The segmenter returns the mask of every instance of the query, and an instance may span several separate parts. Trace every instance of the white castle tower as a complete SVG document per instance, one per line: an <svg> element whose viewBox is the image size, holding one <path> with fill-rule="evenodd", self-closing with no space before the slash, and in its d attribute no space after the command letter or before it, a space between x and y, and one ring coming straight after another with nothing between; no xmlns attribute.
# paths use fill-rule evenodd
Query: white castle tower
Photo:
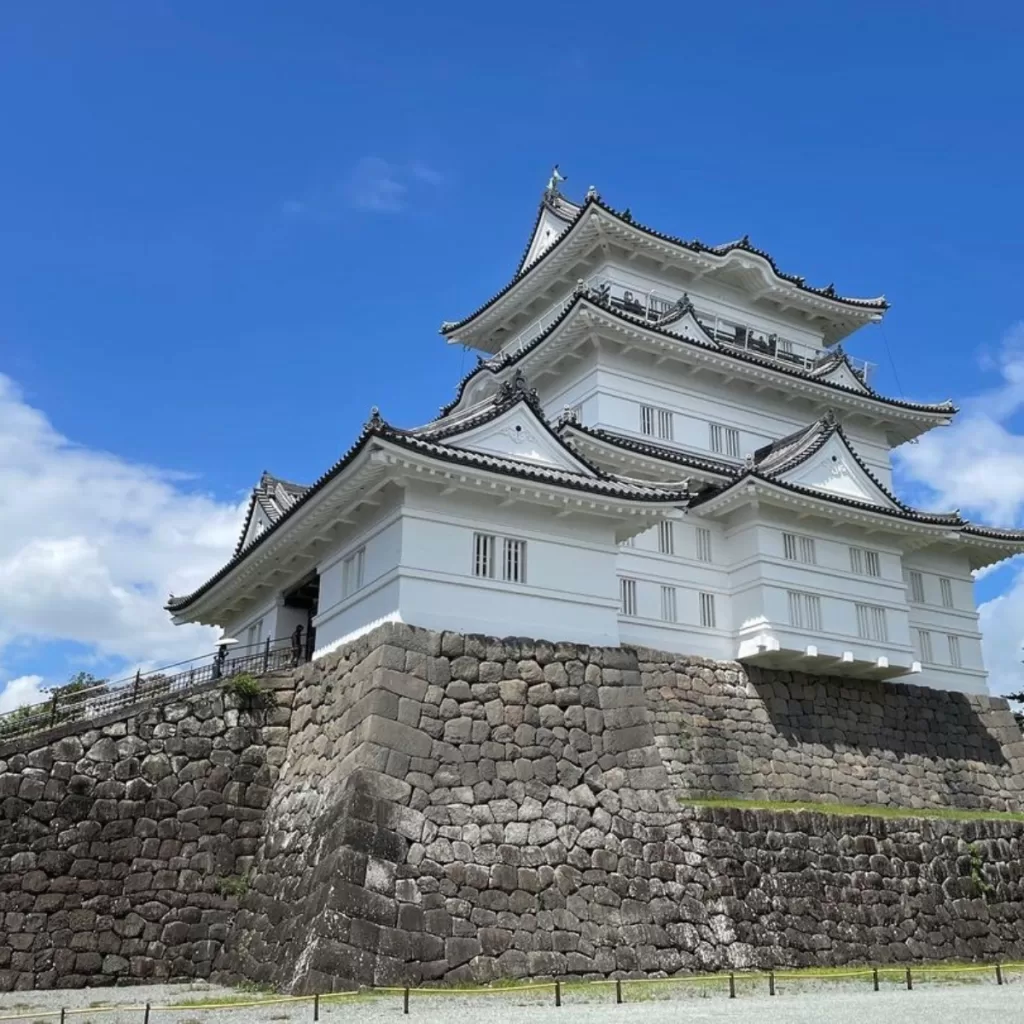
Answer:
<svg viewBox="0 0 1024 1024"><path fill-rule="evenodd" d="M197 591L168 603L176 621L214 623L245 644L288 635L301 624L317 656L386 620L500 636L520 635L603 645L630 644L830 676L889 679L972 693L987 690L971 572L1024 550L1024 532L972 525L954 511L938 514L911 509L892 493L891 449L953 419L954 406L889 399L872 389L869 366L846 355L840 343L887 311L885 298L854 299L786 273L746 238L715 247L662 234L607 206L592 188L580 205L562 195L557 168L542 198L529 244L511 282L471 314L441 327L443 336L484 354L436 421L410 430L391 426L375 410L354 446L310 488L262 476L233 559Z"/></svg>

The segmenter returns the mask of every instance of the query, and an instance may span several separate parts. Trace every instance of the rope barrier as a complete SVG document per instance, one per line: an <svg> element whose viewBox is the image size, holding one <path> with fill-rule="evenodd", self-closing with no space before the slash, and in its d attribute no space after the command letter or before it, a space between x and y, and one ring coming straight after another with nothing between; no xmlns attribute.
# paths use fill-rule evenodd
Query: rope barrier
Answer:
<svg viewBox="0 0 1024 1024"><path fill-rule="evenodd" d="M401 994L407 1008L409 996L479 996L555 990L555 1005L561 1005L561 993L597 988L601 986L614 986L616 1003L623 1003L623 987L630 985L683 984L717 983L729 986L730 995L734 995L736 982L766 981L773 995L776 982L871 977L876 981L883 976L930 975L994 972L997 985L1004 985L1006 972L1024 970L1024 961L996 964L883 966L834 971L823 970L755 971L738 973L728 972L655 978L610 979L540 982L494 987L448 988L442 986L413 988L392 986L298 996L273 996L240 1001L232 1000L159 1005L149 1004L134 1004L79 1008L0 1015L0 1022L39 1020L85 1015L145 1013L147 1022L151 1012L236 1010L292 1003L313 1003L314 1019L319 1019L319 1006L326 1001L361 996Z"/></svg>

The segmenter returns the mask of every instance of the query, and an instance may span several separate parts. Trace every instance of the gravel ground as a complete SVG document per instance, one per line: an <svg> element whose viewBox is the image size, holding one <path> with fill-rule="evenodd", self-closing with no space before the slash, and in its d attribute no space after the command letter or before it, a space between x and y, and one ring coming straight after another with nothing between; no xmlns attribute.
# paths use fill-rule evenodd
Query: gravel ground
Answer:
<svg viewBox="0 0 1024 1024"><path fill-rule="evenodd" d="M867 982L780 984L776 998L741 984L738 999L729 1000L724 986L653 986L625 991L626 1003L616 1007L612 987L565 991L561 1009L553 1006L553 992L434 996L412 995L409 1018L403 1017L401 994L364 995L323 1002L319 1020L339 1024L358 1018L359 1024L400 1024L405 1020L419 1024L451 1024L470 1015L474 1024L681 1024L862 1024L866 1021L910 1024L1001 1024L1024 1019L1021 997L1024 986L1016 982L1000 988L987 979L968 983L927 982L908 992L892 983L875 994ZM269 998L205 985L174 985L124 989L10 993L0 996L0 1021L51 1022L59 1016L40 1016L67 1007L69 1024L143 1024L143 1003L172 1008L151 1011L151 1024L296 1024L313 1020L312 1002L284 1002L268 1006L213 1010L185 1005L219 999ZM100 1012L99 1006L121 1006L117 1011Z"/></svg>

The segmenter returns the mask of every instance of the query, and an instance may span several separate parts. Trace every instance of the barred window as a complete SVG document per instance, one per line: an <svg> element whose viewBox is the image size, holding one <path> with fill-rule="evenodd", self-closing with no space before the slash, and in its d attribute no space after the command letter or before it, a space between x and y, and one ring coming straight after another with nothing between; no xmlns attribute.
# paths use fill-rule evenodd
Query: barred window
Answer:
<svg viewBox="0 0 1024 1024"><path fill-rule="evenodd" d="M924 603L924 590L922 574L918 571L910 570L908 573L908 580L910 592L910 601L914 603Z"/></svg>
<svg viewBox="0 0 1024 1024"><path fill-rule="evenodd" d="M856 608L858 636L863 639L887 642L888 637L886 609L880 606L857 603Z"/></svg>
<svg viewBox="0 0 1024 1024"><path fill-rule="evenodd" d="M637 587L635 579L625 578L620 578L620 614L628 616L635 616L637 613Z"/></svg>
<svg viewBox="0 0 1024 1024"><path fill-rule="evenodd" d="M715 598L713 594L702 592L699 595L700 621L700 626L708 628L716 628L716 622Z"/></svg>
<svg viewBox="0 0 1024 1024"><path fill-rule="evenodd" d="M526 541L503 538L503 579L508 582L522 583L526 582Z"/></svg>
<svg viewBox="0 0 1024 1024"><path fill-rule="evenodd" d="M790 624L796 628L817 632L822 630L821 600L818 595L795 591L788 591L789 615Z"/></svg>
<svg viewBox="0 0 1024 1024"><path fill-rule="evenodd" d="M739 434L738 429L729 427L714 423L709 423L709 447L714 453L725 454L735 458L739 458Z"/></svg>
<svg viewBox="0 0 1024 1024"><path fill-rule="evenodd" d="M917 629L916 631L918 654L922 663L933 663L934 659L931 632L923 629Z"/></svg>
<svg viewBox="0 0 1024 1024"><path fill-rule="evenodd" d="M363 587L363 582L365 562L365 546L358 549L345 558L342 564L342 598L346 597Z"/></svg>
<svg viewBox="0 0 1024 1024"><path fill-rule="evenodd" d="M700 561L711 563L713 561L712 554L712 537L710 529L699 527L696 530L696 558Z"/></svg>
<svg viewBox="0 0 1024 1024"><path fill-rule="evenodd" d="M645 405L640 405L640 432L645 435L653 436L655 432L654 428L655 412L653 407Z"/></svg>
<svg viewBox="0 0 1024 1024"><path fill-rule="evenodd" d="M658 528L658 549L660 553L667 554L675 554L674 531L675 525L673 521L666 520L659 523Z"/></svg>
<svg viewBox="0 0 1024 1024"><path fill-rule="evenodd" d="M661 617L663 621L670 622L677 622L677 593L675 587L662 585L661 590Z"/></svg>
<svg viewBox="0 0 1024 1024"><path fill-rule="evenodd" d="M674 435L673 426L673 416L671 410L658 409L658 438L672 441Z"/></svg>
<svg viewBox="0 0 1024 1024"><path fill-rule="evenodd" d="M473 575L491 579L494 575L494 568L496 537L488 534L474 533Z"/></svg>
<svg viewBox="0 0 1024 1024"><path fill-rule="evenodd" d="M951 666L958 668L962 667L962 663L960 643L960 638L956 635L948 635L948 643L950 662Z"/></svg>
<svg viewBox="0 0 1024 1024"><path fill-rule="evenodd" d="M816 565L816 544L814 538L790 533L783 533L784 547L784 555L786 559L793 561L799 561L806 564Z"/></svg>
<svg viewBox="0 0 1024 1024"><path fill-rule="evenodd" d="M947 608L954 608L952 590L952 584L950 579L944 577L940 577L940 592L942 605Z"/></svg>
<svg viewBox="0 0 1024 1024"><path fill-rule="evenodd" d="M855 547L850 547L850 553L851 571L857 574L866 575L877 577L881 575L880 570L880 557L877 551Z"/></svg>

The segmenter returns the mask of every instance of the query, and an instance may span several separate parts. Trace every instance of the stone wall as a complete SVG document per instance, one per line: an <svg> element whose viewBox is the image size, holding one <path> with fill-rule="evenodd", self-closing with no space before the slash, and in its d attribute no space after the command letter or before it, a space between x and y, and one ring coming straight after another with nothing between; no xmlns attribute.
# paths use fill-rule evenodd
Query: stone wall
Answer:
<svg viewBox="0 0 1024 1024"><path fill-rule="evenodd" d="M262 835L263 813L285 754L291 698L288 679L268 680L275 706L249 711L239 699L212 689L134 710L104 724L81 723L64 728L50 742L29 738L0 746L0 990L69 987L209 976L234 917L238 898Z"/></svg>
<svg viewBox="0 0 1024 1024"><path fill-rule="evenodd" d="M1024 822L967 823L683 808L656 746L679 709L652 682L666 686L666 663L623 650L433 633L390 624L348 649L300 670L287 758L268 810L267 840L257 856L252 884L217 967L221 980L251 979L295 990L544 975L590 976L690 970L1024 954L1021 852ZM740 678L708 679L681 662L670 689L687 692L679 672L708 686L700 707L724 707L720 688L740 689ZM667 759L677 779L690 762ZM861 750L866 774L877 754Z"/></svg>
<svg viewBox="0 0 1024 1024"><path fill-rule="evenodd" d="M697 797L735 796L783 801L806 800L916 808L953 807L1020 811L1024 806L1024 739L1004 699L967 695L908 685L813 677L640 649L635 652L661 755L673 779L684 794Z"/></svg>
<svg viewBox="0 0 1024 1024"><path fill-rule="evenodd" d="M926 806L1019 807L1023 747L1004 703L905 687L743 672L738 666L639 650L443 634L390 623L324 659L267 680L276 700L266 712L247 711L215 689L132 712L121 720L75 726L53 741L0 745L0 987L42 987L195 977L263 982L291 990L547 975L602 976L717 968L1024 956L1024 821L955 822L686 807L685 796L714 794Z"/></svg>

